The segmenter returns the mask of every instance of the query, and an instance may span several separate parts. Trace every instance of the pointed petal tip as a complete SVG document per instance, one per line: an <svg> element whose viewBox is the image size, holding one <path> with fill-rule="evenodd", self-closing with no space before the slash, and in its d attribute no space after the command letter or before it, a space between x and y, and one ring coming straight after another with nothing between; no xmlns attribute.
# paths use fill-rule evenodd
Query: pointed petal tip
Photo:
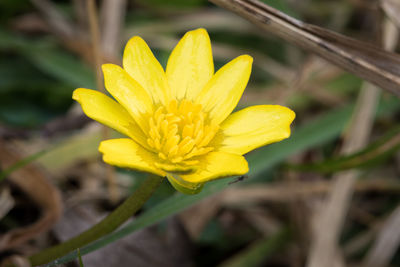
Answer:
<svg viewBox="0 0 400 267"><path fill-rule="evenodd" d="M82 88L78 88L74 90L72 95L72 99L79 102L81 95Z"/></svg>
<svg viewBox="0 0 400 267"><path fill-rule="evenodd" d="M236 174L233 175L244 175L248 173L249 172L249 168L248 161L243 157L240 163L240 165L238 161L237 168L238 168ZM232 176L231 174L230 176Z"/></svg>
<svg viewBox="0 0 400 267"><path fill-rule="evenodd" d="M108 74L112 71L116 69L120 68L120 66L114 64L108 63L104 64L103 65L102 63L101 68L103 72L103 74Z"/></svg>
<svg viewBox="0 0 400 267"><path fill-rule="evenodd" d="M134 36L132 37L128 40L127 45L129 44L130 45L134 44L136 42L146 42L139 36Z"/></svg>
<svg viewBox="0 0 400 267"><path fill-rule="evenodd" d="M129 50L134 48L137 47L145 47L149 49L150 51L150 47L147 44L145 40L139 36L134 36L130 38L126 44L126 45L124 49L124 55L125 55L129 54Z"/></svg>
<svg viewBox="0 0 400 267"><path fill-rule="evenodd" d="M250 64L254 63L253 62L253 57L249 55L245 54L243 55L241 55L236 58L239 62L239 60L244 61L246 61Z"/></svg>
<svg viewBox="0 0 400 267"><path fill-rule="evenodd" d="M191 31L188 32L199 32L208 33L206 29L202 27L200 27Z"/></svg>
<svg viewBox="0 0 400 267"><path fill-rule="evenodd" d="M184 35L188 35L193 34L199 35L202 35L207 38L209 39L209 35L206 29L204 28L197 28L197 29L189 31Z"/></svg>
<svg viewBox="0 0 400 267"><path fill-rule="evenodd" d="M291 134L291 129L289 124L286 129L283 131L282 136L282 140L289 138Z"/></svg>
<svg viewBox="0 0 400 267"><path fill-rule="evenodd" d="M103 154L104 154L104 142L107 140L103 140L105 141L100 142L98 149L99 152Z"/></svg>
<svg viewBox="0 0 400 267"><path fill-rule="evenodd" d="M72 98L72 99L80 103L81 103L83 97L85 97L85 95L90 94L94 92L99 92L97 91L92 89L82 88L77 88L73 91Z"/></svg>
<svg viewBox="0 0 400 267"><path fill-rule="evenodd" d="M292 123L296 116L296 113L292 110L289 108L284 106L276 105L278 107L282 109L282 112L286 114L288 118L289 122L289 127L291 123Z"/></svg>
<svg viewBox="0 0 400 267"><path fill-rule="evenodd" d="M108 148L109 150L109 145L107 141L112 140L110 139L106 140L101 141L98 147L98 151L102 154L103 161L106 162L108 162L105 159Z"/></svg>

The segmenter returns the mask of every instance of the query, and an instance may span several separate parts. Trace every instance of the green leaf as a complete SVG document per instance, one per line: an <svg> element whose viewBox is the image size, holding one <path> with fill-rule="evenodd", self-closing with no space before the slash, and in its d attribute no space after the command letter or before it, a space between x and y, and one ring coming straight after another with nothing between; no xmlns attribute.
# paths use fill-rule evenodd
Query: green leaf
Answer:
<svg viewBox="0 0 400 267"><path fill-rule="evenodd" d="M44 72L74 87L78 87L95 88L94 75L91 69L87 66L83 65L80 61L69 54L61 50L54 47L44 47L37 45L28 50L21 50L32 62L34 64Z"/></svg>
<svg viewBox="0 0 400 267"><path fill-rule="evenodd" d="M294 130L291 138L279 143L258 149L255 153L251 153L247 158L250 166L249 176L254 180L254 177L263 173L289 156L330 141L339 135L350 118L353 105L350 105L327 113L317 119L298 129ZM81 251L83 255L99 249L128 235L138 230L156 223L184 210L203 199L220 191L227 187L230 179L221 179L206 183L202 191L195 195L186 195L178 193L165 200L142 213L139 217L122 228L82 248ZM382 102L378 113L380 115L400 109L400 106L397 98L391 98L390 100ZM72 252L46 265L48 267L67 262L77 258L76 252Z"/></svg>
<svg viewBox="0 0 400 267"><path fill-rule="evenodd" d="M45 73L52 76L57 79L64 82L69 85L75 87L82 87L95 88L95 84L94 73L89 67L84 65L81 61L64 51L56 47L56 44L50 40L37 41L21 37L12 33L5 31L0 28L0 50L11 50L21 54L31 61L35 66Z"/></svg>
<svg viewBox="0 0 400 267"><path fill-rule="evenodd" d="M323 173L328 173L355 168L370 167L375 165L383 161L397 152L400 147L400 126L398 126L371 144L366 148L353 154L345 156L329 159L324 161L307 164L294 164L286 165L287 168L296 170L307 171L313 171Z"/></svg>

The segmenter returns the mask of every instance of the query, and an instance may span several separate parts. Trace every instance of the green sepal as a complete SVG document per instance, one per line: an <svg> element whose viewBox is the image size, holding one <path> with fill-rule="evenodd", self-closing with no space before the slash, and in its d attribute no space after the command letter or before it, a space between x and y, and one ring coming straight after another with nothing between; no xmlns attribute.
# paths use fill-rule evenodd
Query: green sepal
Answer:
<svg viewBox="0 0 400 267"><path fill-rule="evenodd" d="M203 189L204 183L193 183L186 181L181 178L179 174L173 173L167 173L167 178L173 187L178 191L184 194L192 195L198 193Z"/></svg>

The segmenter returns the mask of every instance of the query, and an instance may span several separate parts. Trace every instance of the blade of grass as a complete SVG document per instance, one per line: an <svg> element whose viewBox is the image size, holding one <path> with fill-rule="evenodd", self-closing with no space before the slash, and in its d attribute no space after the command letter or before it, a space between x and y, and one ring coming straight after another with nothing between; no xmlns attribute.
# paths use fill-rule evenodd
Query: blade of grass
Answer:
<svg viewBox="0 0 400 267"><path fill-rule="evenodd" d="M18 161L6 169L0 172L0 182L13 172L23 167L33 161L44 155L44 154L48 152L48 148L44 150L40 151L22 159L19 161Z"/></svg>
<svg viewBox="0 0 400 267"><path fill-rule="evenodd" d="M79 247L77 250L79 265L80 267L84 267L84 266L81 255Z"/></svg>
<svg viewBox="0 0 400 267"><path fill-rule="evenodd" d="M256 242L249 247L240 252L236 254L231 258L219 265L219 267L246 267L259 266L266 260L275 252L280 250L284 246L287 244L290 239L290 232L288 228L283 228L272 236L264 238Z"/></svg>
<svg viewBox="0 0 400 267"><path fill-rule="evenodd" d="M400 128L399 125L384 135L364 149L355 153L348 155L335 158L331 158L320 162L305 164L294 164L286 165L287 168L296 170L307 171L312 171L324 173L331 173L337 171L363 167L371 167L381 162L397 152L400 147Z"/></svg>

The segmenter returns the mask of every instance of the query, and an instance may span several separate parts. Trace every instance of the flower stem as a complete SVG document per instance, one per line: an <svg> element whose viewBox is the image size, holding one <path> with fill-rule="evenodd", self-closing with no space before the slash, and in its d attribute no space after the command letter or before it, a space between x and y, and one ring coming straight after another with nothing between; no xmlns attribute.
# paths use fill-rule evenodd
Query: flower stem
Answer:
<svg viewBox="0 0 400 267"><path fill-rule="evenodd" d="M31 265L35 266L44 264L54 260L72 251L82 247L87 244L96 240L105 235L110 233L116 229L138 211L149 198L160 184L163 179L163 177L152 175L144 181L137 190L109 215L101 221L89 229L65 242L46 249L34 255L29 258Z"/></svg>

